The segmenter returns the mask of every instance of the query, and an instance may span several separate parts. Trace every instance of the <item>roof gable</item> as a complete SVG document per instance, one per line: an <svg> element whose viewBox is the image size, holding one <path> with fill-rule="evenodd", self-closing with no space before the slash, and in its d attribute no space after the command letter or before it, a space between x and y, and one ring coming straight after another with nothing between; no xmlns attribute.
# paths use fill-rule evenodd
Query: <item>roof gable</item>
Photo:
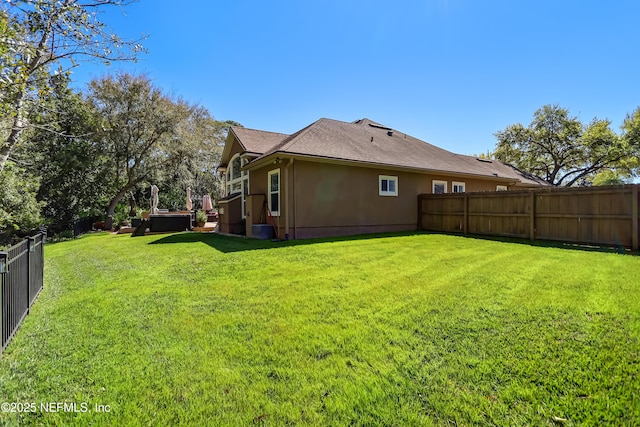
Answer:
<svg viewBox="0 0 640 427"><path fill-rule="evenodd" d="M246 151L251 153L262 154L268 151L289 136L285 134L238 127L232 127L231 130L236 136Z"/></svg>
<svg viewBox="0 0 640 427"><path fill-rule="evenodd" d="M229 130L221 159L220 166L226 166L236 152L256 154L254 155L260 155L270 150L289 135L280 133L264 131L232 126ZM233 148L235 144L240 145L235 149Z"/></svg>

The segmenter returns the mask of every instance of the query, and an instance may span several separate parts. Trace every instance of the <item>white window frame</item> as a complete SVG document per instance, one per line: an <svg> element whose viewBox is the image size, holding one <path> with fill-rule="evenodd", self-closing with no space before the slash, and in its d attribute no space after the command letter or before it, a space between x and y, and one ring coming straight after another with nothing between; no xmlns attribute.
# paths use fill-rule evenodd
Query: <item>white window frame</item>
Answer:
<svg viewBox="0 0 640 427"><path fill-rule="evenodd" d="M379 192L379 196L398 196L398 176L379 175L379 181L378 186ZM394 191L388 190L389 186L389 181L394 182ZM383 190L382 185L383 181L387 181L387 190Z"/></svg>
<svg viewBox="0 0 640 427"><path fill-rule="evenodd" d="M232 190L234 185L240 185L239 189L233 193L240 193L242 198L242 218L246 218L246 200L245 191L248 195L250 185L247 171L238 171L239 175L236 179L231 179L233 176L233 169L234 161L240 156L240 166L242 167L248 163L248 159L241 157L239 153L234 155L229 163L227 174L226 190L227 196L232 195ZM245 190L245 179L247 188Z"/></svg>
<svg viewBox="0 0 640 427"><path fill-rule="evenodd" d="M448 189L448 183L447 181L437 180L432 180L432 193L435 194L437 194L436 193L435 189L436 185L443 185L444 187L444 194L446 194Z"/></svg>
<svg viewBox="0 0 640 427"><path fill-rule="evenodd" d="M280 168L268 172L267 192L268 204L269 211L270 211L272 216L280 216L281 198L280 196L281 192L281 183ZM278 175L278 190L274 192L271 189L271 177L276 174ZM272 206L272 200L271 195L277 192L278 202L278 211L273 211Z"/></svg>
<svg viewBox="0 0 640 427"><path fill-rule="evenodd" d="M465 182L459 182L453 181L452 184L452 192L455 193L462 193L466 192L466 187ZM456 191L456 187L462 187L462 190L460 191Z"/></svg>
<svg viewBox="0 0 640 427"><path fill-rule="evenodd" d="M508 191L508 187L505 185L496 185L496 191Z"/></svg>

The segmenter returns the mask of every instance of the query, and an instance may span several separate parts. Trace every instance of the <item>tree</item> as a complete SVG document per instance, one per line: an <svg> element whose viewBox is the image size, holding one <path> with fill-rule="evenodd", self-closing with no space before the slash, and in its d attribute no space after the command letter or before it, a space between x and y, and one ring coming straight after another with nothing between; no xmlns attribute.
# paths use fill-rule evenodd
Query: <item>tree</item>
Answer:
<svg viewBox="0 0 640 427"><path fill-rule="evenodd" d="M8 243L15 232L22 230L27 231L32 230L40 224L40 211L41 203L36 200L36 192L39 184L37 178L29 175L23 170L11 162L0 176L0 209L0 245Z"/></svg>
<svg viewBox="0 0 640 427"><path fill-rule="evenodd" d="M5 42L5 40L9 40L14 37L13 33L10 28L8 15L5 10L0 9L0 39L3 43L0 43L0 58L4 64L9 57L10 51L8 43Z"/></svg>
<svg viewBox="0 0 640 427"><path fill-rule="evenodd" d="M224 195L223 183L221 177L217 174L216 169L220 162L228 131L230 126L242 126L234 121L217 121L208 116L208 112L204 109L200 116L200 125L184 129L186 137L195 137L202 141L197 155L186 159L182 162L176 164L174 169L160 182L159 186L165 200L169 200L168 207L176 209L185 207L185 188L190 186L195 208L200 208L199 202L205 194L210 194L214 202Z"/></svg>
<svg viewBox="0 0 640 427"><path fill-rule="evenodd" d="M627 115L623 123L621 139L624 144L632 149L636 147L640 146L640 106L632 113ZM622 160L619 170L627 176L637 177L640 170L640 156L636 151L635 155L626 158Z"/></svg>
<svg viewBox="0 0 640 427"><path fill-rule="evenodd" d="M129 74L121 74L91 81L89 88L88 99L102 120L98 136L98 145L106 160L104 172L106 180L112 184L110 199L106 208L107 226L111 226L111 221L118 204L128 192L145 183L166 181L172 178L172 174L187 161L192 161L208 152L215 141L215 122L206 110L196 105L191 105L180 99L174 100L152 85L151 81L145 76L133 76Z"/></svg>
<svg viewBox="0 0 640 427"><path fill-rule="evenodd" d="M28 124L27 116L31 108L38 103L41 96L49 89L47 85L49 73L53 66L57 66L55 73L65 73L82 59L96 59L107 63L119 60L133 60L142 49L138 41L126 41L109 31L98 18L98 13L106 6L126 6L135 0L87 0L86 4L75 0L8 0L0 8L0 34L4 48L0 50L3 60L0 66L0 113L8 124L0 140L0 172L2 172L11 152L18 143Z"/></svg>
<svg viewBox="0 0 640 427"><path fill-rule="evenodd" d="M494 155L498 159L536 176L555 186L571 186L589 183L598 172L605 170L618 170L624 162L640 153L640 139L632 137L621 137L611 130L610 121L594 119L589 125L585 125L576 118L570 116L568 110L555 105L546 105L534 113L534 119L527 128L518 123L496 133L498 141Z"/></svg>
<svg viewBox="0 0 640 427"><path fill-rule="evenodd" d="M100 174L104 159L95 142L97 118L87 102L83 99L82 95L69 88L69 78L64 75L50 77L49 86L51 90L41 101L29 119L34 126L27 139L14 152L13 156L22 161L30 173L40 177L40 187L37 193L37 198L45 203L42 213L50 229L59 231L69 229L71 224L81 217L90 215L102 206L109 186Z"/></svg>
<svg viewBox="0 0 640 427"><path fill-rule="evenodd" d="M620 173L610 169L606 169L597 173L594 177L591 183L593 186L616 185L625 184L625 180Z"/></svg>

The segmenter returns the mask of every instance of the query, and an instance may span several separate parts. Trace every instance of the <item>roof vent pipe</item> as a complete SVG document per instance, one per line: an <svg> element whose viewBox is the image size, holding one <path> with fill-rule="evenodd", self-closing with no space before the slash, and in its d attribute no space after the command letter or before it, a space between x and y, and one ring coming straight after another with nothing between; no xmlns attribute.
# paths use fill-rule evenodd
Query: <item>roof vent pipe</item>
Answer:
<svg viewBox="0 0 640 427"><path fill-rule="evenodd" d="M392 132L391 130L387 132L388 137L389 136L392 136L393 134L393 130Z"/></svg>

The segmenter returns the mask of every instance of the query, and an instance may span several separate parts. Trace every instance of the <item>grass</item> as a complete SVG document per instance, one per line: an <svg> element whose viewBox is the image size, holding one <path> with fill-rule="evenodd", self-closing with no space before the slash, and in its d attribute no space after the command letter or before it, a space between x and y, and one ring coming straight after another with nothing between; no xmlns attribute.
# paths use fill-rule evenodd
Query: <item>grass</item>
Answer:
<svg viewBox="0 0 640 427"><path fill-rule="evenodd" d="M640 258L628 255L542 247L442 235L420 234L277 243L199 234L138 237L102 234L46 246L45 289L0 361L0 395L5 402L36 403L36 412L0 414L0 423L7 425L214 425L218 426L347 425L377 426L524 425L640 425ZM41 403L77 403L76 412L44 412ZM96 412L95 405L108 405L109 412Z"/></svg>

